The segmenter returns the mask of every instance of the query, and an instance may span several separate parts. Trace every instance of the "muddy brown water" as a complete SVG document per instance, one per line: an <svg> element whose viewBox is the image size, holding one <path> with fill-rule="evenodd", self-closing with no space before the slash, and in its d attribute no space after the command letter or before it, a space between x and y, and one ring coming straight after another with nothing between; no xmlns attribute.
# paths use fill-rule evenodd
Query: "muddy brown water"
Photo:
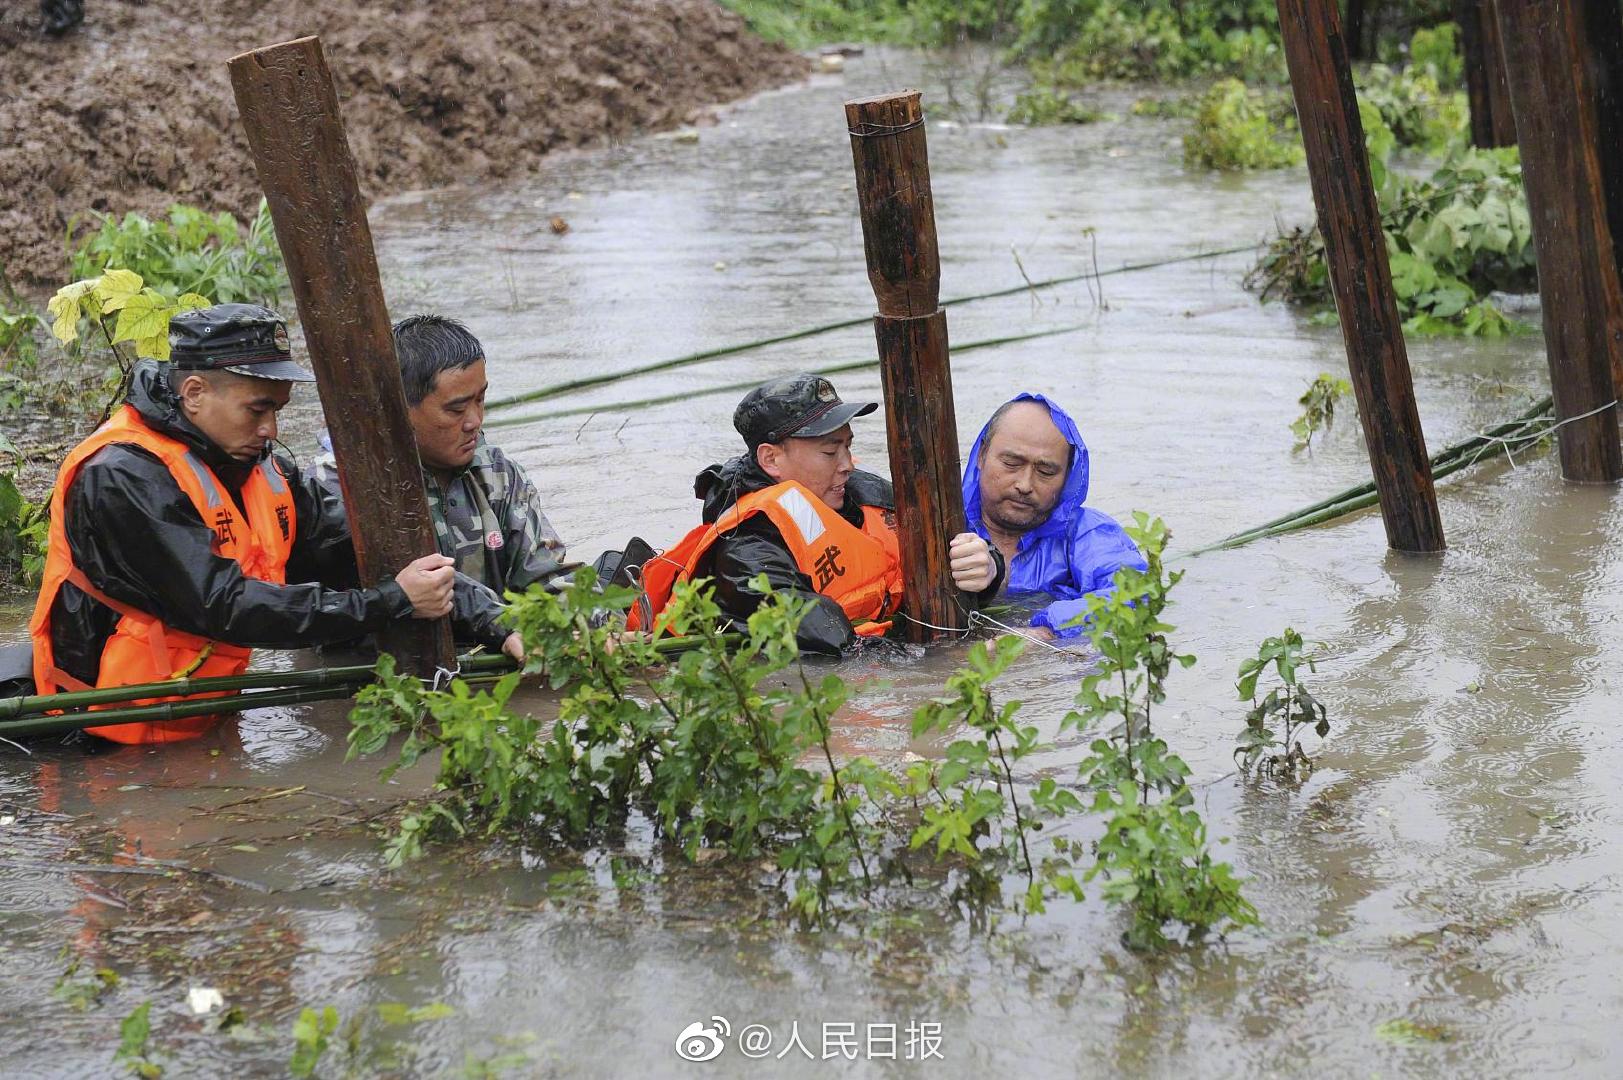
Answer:
<svg viewBox="0 0 1623 1080"><path fill-rule="evenodd" d="M1623 1065L1617 925L1623 740L1617 734L1623 520L1614 490L1563 484L1550 454L1530 453L1451 477L1440 490L1449 553L1425 559L1388 555L1376 515L1185 561L1170 617L1197 666L1173 676L1159 730L1194 767L1202 809L1262 915L1263 927L1154 959L1121 948L1122 919L1096 899L983 924L925 905L822 934L794 932L748 868L683 870L636 833L622 852L581 853L497 843L462 845L389 875L365 820L430 782L422 769L383 785L371 763L344 763L342 707L260 710L194 744L96 753L46 746L0 758L1 1051L15 1075L113 1075L118 1019L150 999L157 1056L173 1075L278 1074L291 1051L291 1011L312 1004L367 1018L353 1060L331 1050L322 1074L436 1075L505 1064L513 1075L1085 1075L1615 1075ZM554 159L533 182L400 198L377 208L373 224L396 315L428 307L462 316L486 342L497 395L871 311L840 107L841 99L938 78L908 57L870 54L837 75L744 102L692 143L664 137ZM1338 335L1241 290L1242 256L1103 279L1103 305L1082 285L950 309L954 341L1081 323L1080 332L962 356L953 367L962 445L1013 390L1043 390L1071 408L1092 448L1094 506L1162 515L1185 550L1362 480L1368 467L1356 429L1343 422L1307 455L1290 452L1295 399L1315 374L1344 366ZM1211 177L1181 167L1173 122L1128 119L1072 130L931 126L930 151L948 297L1018 283L1011 246L1034 279L1086 268L1113 265L1245 243L1310 212L1304 173ZM558 530L586 557L634 532L666 542L695 520L691 474L734 450L731 394L705 388L870 355L872 340L860 327L493 415L596 404L597 413L492 429L538 481ZM1324 645L1314 685L1335 722L1313 777L1297 790L1235 778L1229 752L1243 713L1232 688L1237 662L1288 624ZM1541 340L1411 342L1419 409L1434 448L1517 412L1544 385ZM908 749L907 716L962 659L961 646L915 655L863 655L837 669L858 688L838 734L843 749L893 758ZM1002 685L1053 736L1084 665L1038 649ZM251 1022L234 1034L211 1034L184 1001L191 986L225 986ZM52 991L69 962L117 969L120 985L83 1010ZM723 1015L734 1038L706 1065L675 1056L679 1031ZM375 1015L380 1002L450 1005L455 1018L389 1027ZM1068 736L1031 763L1029 777L1073 771L1083 748ZM858 456L883 472L883 430L875 420L857 426ZM773 1032L765 1058L746 1058L736 1038L751 1023ZM939 1060L907 1036L909 1024L940 1024ZM838 377L846 398L878 394L876 373ZM0 608L0 639L19 639L25 610ZM677 392L680 403L627 411L614 402ZM842 1023L857 1032L857 1060L840 1056ZM815 1062L785 1043L795 1023ZM291 442L313 444L308 409ZM309 658L269 654L262 666L293 666Z"/></svg>

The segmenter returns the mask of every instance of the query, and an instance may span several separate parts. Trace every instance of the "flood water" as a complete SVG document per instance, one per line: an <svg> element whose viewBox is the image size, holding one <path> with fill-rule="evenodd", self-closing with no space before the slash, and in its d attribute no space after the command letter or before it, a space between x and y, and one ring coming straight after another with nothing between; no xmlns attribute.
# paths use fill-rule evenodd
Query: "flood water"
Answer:
<svg viewBox="0 0 1623 1080"><path fill-rule="evenodd" d="M931 909L822 934L795 932L749 869L673 867L645 843L617 855L467 843L390 875L366 821L432 779L423 769L381 784L373 762L344 763L344 708L262 709L202 741L156 750L35 748L0 758L0 919L8 977L0 985L0 1051L16 1076L115 1075L118 1018L151 999L155 1049L170 1075L277 1075L291 1053L290 1016L302 1004L370 1016L350 1059L337 1036L321 1075L435 1075L506 1066L513 1075L1247 1075L1616 1075L1623 1069L1618 874L1623 868L1623 738L1618 731L1623 516L1614 490L1563 484L1551 453L1531 453L1457 474L1439 488L1450 551L1437 559L1389 555L1376 514L1185 561L1170 613L1176 643L1200 662L1173 675L1158 732L1194 767L1202 809L1264 923L1223 941L1146 958L1121 947L1122 919L1096 898L986 927ZM731 107L694 142L664 136L549 159L536 177L504 187L403 197L376 207L372 222L395 316L429 308L462 317L486 343L495 397L871 312L841 100L920 83L938 103L941 75L908 56L869 54L836 74ZM1092 504L1121 518L1138 508L1164 517L1185 551L1363 480L1369 466L1350 414L1308 454L1291 453L1296 399L1317 372L1346 370L1339 334L1243 291L1241 254L949 308L954 343L1055 327L1079 330L955 358L953 376L963 449L993 408L1020 389L1050 393L1075 415L1092 449ZM996 289L1036 279L1246 244L1311 214L1305 172L1216 177L1183 169L1176 121L1127 118L1081 128L1030 130L932 124L929 139L945 298ZM491 414L492 421L591 406L489 430L535 477L561 535L586 559L633 533L667 544L697 520L692 474L737 450L728 384L872 357L871 333L862 326ZM1236 778L1229 753L1245 712L1232 687L1238 662L1287 625L1324 644L1313 685L1334 722L1313 777L1299 788ZM1433 449L1512 415L1546 391L1540 336L1497 342L1411 341L1415 387ZM837 736L843 749L892 758L909 748L908 716L963 659L960 645L918 656L862 655L838 669L857 689ZM1035 649L1001 683L1052 736L1086 666L1075 657ZM895 1060L777 1058L793 1023L816 1058L831 1024L896 1025ZM735 1044L706 1065L677 1059L676 1033L714 1015L773 1031L769 1055L752 1061ZM70 962L117 969L123 983L83 1010L52 989ZM251 1023L216 1035L185 1004L192 986L225 987ZM450 1005L455 1018L389 1027L375 1019L379 1002ZM1032 761L1026 777L1071 775L1084 750L1072 736ZM886 472L882 422L872 417L855 428L862 465ZM834 378L846 400L879 394L872 369ZM907 1043L908 1024L940 1024L939 1061ZM20 639L24 608L0 609L0 639ZM673 394L682 400L633 410L616 403ZM314 446L308 412L293 446Z"/></svg>

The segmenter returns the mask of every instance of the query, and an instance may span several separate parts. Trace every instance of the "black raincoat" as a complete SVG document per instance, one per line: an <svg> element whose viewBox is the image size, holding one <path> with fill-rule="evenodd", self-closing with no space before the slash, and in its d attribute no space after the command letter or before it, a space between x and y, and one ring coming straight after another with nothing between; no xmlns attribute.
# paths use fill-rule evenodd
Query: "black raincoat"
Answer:
<svg viewBox="0 0 1623 1080"><path fill-rule="evenodd" d="M717 604L740 630L765 597L749 586L749 581L763 572L774 592L792 592L815 602L798 629L797 640L802 652L837 656L859 640L839 603L817 592L810 578L801 572L776 526L765 514L755 514L716 540L700 561L692 577L712 579ZM741 456L707 468L695 477L695 496L703 501L703 520L710 524L744 495L778 484L750 456ZM847 521L861 529L864 505L894 511L895 503L892 483L877 475L857 470L845 482L846 497L839 513ZM972 600L978 606L993 598L1002 584L1004 573L1002 557L992 548L998 572L990 586Z"/></svg>
<svg viewBox="0 0 1623 1080"><path fill-rule="evenodd" d="M66 532L75 565L103 592L182 631L244 647L299 648L355 640L397 619L410 617L412 606L403 589L391 579L374 588L359 588L354 552L342 507L314 496L287 458L277 458L294 499L297 525L284 586L245 577L238 563L213 553L213 533L162 462L138 446L115 443L100 450L84 463L65 499ZM163 365L144 359L135 368L129 402L153 429L187 444L211 469L241 508L241 487L258 462L242 464L220 450L183 416ZM65 582L52 608L51 625L56 665L94 686L103 650L121 616ZM508 633L498 622L502 606L494 592L461 575L456 582L454 622L459 636L498 646Z"/></svg>

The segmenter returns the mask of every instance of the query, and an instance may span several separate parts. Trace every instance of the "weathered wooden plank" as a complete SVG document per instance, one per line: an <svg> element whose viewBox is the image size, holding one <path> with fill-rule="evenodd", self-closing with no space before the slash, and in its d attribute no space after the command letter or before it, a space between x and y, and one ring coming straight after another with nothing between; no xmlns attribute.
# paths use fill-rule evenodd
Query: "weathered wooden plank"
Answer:
<svg viewBox="0 0 1623 1080"><path fill-rule="evenodd" d="M920 93L910 91L846 103L869 276L878 304L875 326L884 390L891 472L895 488L907 611L916 621L905 624L909 640L928 641L939 633L921 624L960 630L968 623L951 578L948 544L965 525L945 314L939 310L940 269Z"/></svg>
<svg viewBox="0 0 1623 1080"><path fill-rule="evenodd" d="M334 447L363 583L374 585L390 579L411 561L437 549L363 200L331 76L318 39L308 37L241 54L228 62L238 107L287 266ZM455 662L448 620L405 619L378 633L380 647L394 654L403 668L424 676Z"/></svg>
<svg viewBox="0 0 1623 1080"><path fill-rule="evenodd" d="M1601 130L1595 56L1587 36L1583 0L1497 0L1497 11L1537 256L1544 329L1556 415L1564 424L1558 434L1562 475L1574 481L1611 482L1623 477L1616 409L1611 407L1623 382L1623 296L1608 217L1600 144Z"/></svg>
<svg viewBox="0 0 1623 1080"><path fill-rule="evenodd" d="M1501 47L1494 0L1455 0L1454 14L1460 33L1470 112L1471 137L1473 145L1484 148L1514 145L1516 141L1514 118L1506 82L1504 54Z"/></svg>
<svg viewBox="0 0 1623 1080"><path fill-rule="evenodd" d="M1283 40L1341 327L1389 545L1399 551L1430 552L1443 550L1445 543L1390 274L1385 242L1348 60L1335 5L1327 0L1277 0Z"/></svg>

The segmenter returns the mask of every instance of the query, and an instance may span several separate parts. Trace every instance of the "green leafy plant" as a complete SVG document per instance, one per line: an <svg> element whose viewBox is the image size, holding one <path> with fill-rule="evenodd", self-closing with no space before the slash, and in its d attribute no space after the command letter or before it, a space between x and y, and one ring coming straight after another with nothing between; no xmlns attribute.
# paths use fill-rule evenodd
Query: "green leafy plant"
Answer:
<svg viewBox="0 0 1623 1080"><path fill-rule="evenodd" d="M1187 165L1224 170L1241 170L1286 167L1302 163L1304 152L1295 130L1294 114L1285 100L1277 95L1270 98L1233 79L1224 79L1214 84L1200 99L1193 129L1184 139L1184 158Z"/></svg>
<svg viewBox="0 0 1623 1080"><path fill-rule="evenodd" d="M58 978L52 989L52 996L66 1003L77 1011L85 1011L93 1005L99 1004L103 996L118 986L121 980L117 972L109 968L99 968L86 977L79 974L80 961L76 958Z"/></svg>
<svg viewBox="0 0 1623 1080"><path fill-rule="evenodd" d="M127 269L111 269L96 277L76 281L58 290L48 304L53 336L66 348L70 359L84 365L95 350L85 332L98 333L116 365L116 376L110 379L113 390L102 411L102 422L111 413L115 403L124 397L135 361L143 356L166 361L170 356L169 321L178 312L210 306L208 297L189 291L174 299L144 283L141 276Z"/></svg>
<svg viewBox="0 0 1623 1080"><path fill-rule="evenodd" d="M49 531L46 502L32 503L18 489L16 472L0 472L0 587L24 587L37 584L42 576ZM4 437L0 435L0 453L8 449Z"/></svg>
<svg viewBox="0 0 1623 1080"><path fill-rule="evenodd" d="M917 710L912 723L912 736L945 735L967 728L966 735L948 744L942 760L916 762L907 769L905 790L921 820L909 840L914 850L934 842L937 859L955 855L967 870L976 899L994 895L1005 870L1016 867L1027 879L1022 904L1027 912L1042 912L1047 898L1062 893L1080 901L1083 892L1071 866L1069 844L1050 844L1052 854L1032 853L1043 818L1057 819L1082 808L1076 795L1045 776L1028 796L1028 805L1022 805L1015 783L1014 766L1040 748L1036 726L1016 723L1019 700L995 706L988 686L1024 652L1025 640L1007 635L992 645L980 641L970 648L967 667L947 679L948 695Z"/></svg>
<svg viewBox="0 0 1623 1080"><path fill-rule="evenodd" d="M1097 79L1171 79L1223 75L1259 82L1284 80L1284 66L1274 6L1255 0L1236 0L1212 3L1183 0L1150 0L1128 3L1117 0L1032 0L1021 7L1018 52L1038 59L1035 70L1058 85L1078 85Z"/></svg>
<svg viewBox="0 0 1623 1080"><path fill-rule="evenodd" d="M0 413L17 410L31 395L31 386L38 374L38 349L33 334L44 325L36 313L26 310L9 310L0 306Z"/></svg>
<svg viewBox="0 0 1623 1080"><path fill-rule="evenodd" d="M1352 393L1352 387L1348 380L1321 372L1310 384L1299 400L1303 413L1291 423L1290 428L1296 439L1295 450L1311 450L1311 442L1315 434L1332 426L1338 403Z"/></svg>
<svg viewBox="0 0 1623 1080"><path fill-rule="evenodd" d="M1037 126L1061 124L1089 124L1105 119L1108 114L1083 104L1068 94L1048 86L1037 86L1017 96L1006 117L1009 123Z"/></svg>
<svg viewBox="0 0 1623 1080"><path fill-rule="evenodd" d="M809 607L786 598L774 598L752 616L741 641L729 640L715 628L723 622L708 589L680 586L665 614L672 629L696 645L657 675L663 657L647 639L612 640L613 628L596 615L627 608L636 595L628 590L597 591L591 572L584 570L561 596L539 589L513 599L509 617L531 656L525 670L566 691L557 721L543 737L536 719L506 709L519 675L508 676L487 693L455 681L448 692L431 693L410 677L396 675L387 656L380 663L378 683L361 692L351 718L350 755L373 753L399 732L406 735L391 772L434 748L440 751L439 798L407 817L388 849L393 865L417 855L428 838L526 823L570 842L584 842L622 823L633 809L645 813L691 860L711 851L742 858L769 852L794 883L793 908L807 919L820 919L834 890L871 881L871 842L877 833L872 801L895 788L895 780L865 758L836 764L830 743L829 720L845 699L845 685L834 675L815 683L798 667L794 629ZM799 763L813 753L829 770L823 776ZM767 685L793 667L790 682Z"/></svg>
<svg viewBox="0 0 1623 1080"><path fill-rule="evenodd" d="M1395 140L1372 105L1361 104L1372 173L1379 195L1394 292L1406 332L1498 337L1517 329L1487 297L1494 291L1527 292L1536 285L1536 266L1517 148L1490 149L1457 148L1430 177L1415 180L1387 167ZM1274 295L1320 311L1331 311L1331 294L1322 238L1316 228L1282 231L1245 279L1265 299Z"/></svg>
<svg viewBox="0 0 1623 1080"><path fill-rule="evenodd" d="M1166 700L1165 682L1173 666L1190 667L1195 657L1174 651L1167 636L1175 628L1162 620L1169 592L1183 574L1167 571L1162 558L1169 535L1163 522L1138 512L1127 531L1146 557L1147 569L1121 568L1108 595L1091 594L1085 619L1088 637L1100 656L1097 669L1083 679L1076 710L1067 715L1061 727L1096 733L1078 774L1092 793L1091 810L1106 817L1104 834L1095 846L1095 860L1083 875L1084 882L1100 879L1105 901L1129 907L1132 919L1125 938L1132 948L1155 948L1167 945L1166 923L1180 922L1193 937L1211 930L1255 925L1257 918L1230 866L1212 858L1204 824L1187 786L1188 766L1153 732L1152 711Z"/></svg>
<svg viewBox="0 0 1623 1080"><path fill-rule="evenodd" d="M138 355L166 361L169 357L168 324L170 318L181 311L210 306L209 298L194 292L187 292L173 299L145 284L141 275L128 269L111 269L100 275L76 281L59 289L49 303L48 310L53 319L52 334L65 346L80 340L82 324L87 321L100 332L109 349L122 358L118 345L128 341Z"/></svg>
<svg viewBox="0 0 1623 1080"><path fill-rule="evenodd" d="M1289 627L1280 635L1263 640L1257 655L1241 663L1236 686L1240 698L1253 705L1246 717L1246 726L1239 735L1234 755L1243 771L1259 770L1273 776L1295 779L1312 771L1313 763L1300 744L1302 734L1310 728L1322 740L1331 729L1325 707L1298 678L1298 670L1305 665L1309 671L1316 671L1314 657L1306 652L1301 634ZM1271 665L1280 683L1259 699L1257 693L1259 679ZM1283 739L1275 734L1283 726Z"/></svg>
<svg viewBox="0 0 1623 1080"><path fill-rule="evenodd" d="M289 1061L288 1070L293 1076L303 1078L314 1076L319 1062L328 1049L332 1037L338 1028L340 1018L337 1009L330 1005L318 1010L309 1007L303 1008L294 1022L291 1033L294 1043L294 1051Z"/></svg>
<svg viewBox="0 0 1623 1080"><path fill-rule="evenodd" d="M1441 87L1452 89L1460 87L1464 81L1464 59L1458 40L1460 31L1453 22L1445 22L1433 27L1422 27L1414 32L1409 45L1409 67L1427 74Z"/></svg>
<svg viewBox="0 0 1623 1080"><path fill-rule="evenodd" d="M144 1002L120 1022L120 1045L114 1056L115 1062L123 1064L130 1074L148 1080L154 1080L163 1074L163 1068L149 1057L151 1002Z"/></svg>
<svg viewBox="0 0 1623 1080"><path fill-rule="evenodd" d="M1359 103L1373 106L1394 138L1396 146L1440 153L1465 136L1468 129L1468 106L1464 92L1443 89L1435 75L1425 68L1412 65L1397 71L1379 63L1361 71L1357 79Z"/></svg>
<svg viewBox="0 0 1623 1080"><path fill-rule="evenodd" d="M217 302L247 302L273 305L289 286L267 204L262 199L255 219L244 228L228 211L212 214L186 205L172 205L166 217L154 220L130 211L121 219L98 214L99 227L81 240L69 259L74 280L98 277L113 269L129 270L141 278L147 287L173 301L189 293L215 297Z"/></svg>

